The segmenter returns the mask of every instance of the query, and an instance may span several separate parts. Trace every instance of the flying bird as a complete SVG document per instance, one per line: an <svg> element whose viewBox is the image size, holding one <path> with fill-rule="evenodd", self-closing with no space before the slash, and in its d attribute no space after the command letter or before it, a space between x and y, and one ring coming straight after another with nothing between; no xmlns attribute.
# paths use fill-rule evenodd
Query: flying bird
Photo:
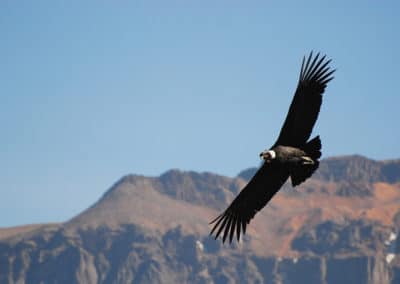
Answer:
<svg viewBox="0 0 400 284"><path fill-rule="evenodd" d="M333 79L332 74L336 71L330 69L329 64L332 60L326 60L326 56L320 57L319 52L315 57L311 51L307 59L303 57L298 84L286 118L276 141L271 148L265 150L260 153L263 163L253 177L223 213L213 220L210 224L214 224L210 234L214 234L216 240L222 233L222 243L229 237L230 244L235 236L239 242L241 233L245 234L247 226L258 211L264 207L279 190L289 177L293 187L299 185L311 176L318 167L321 154L321 141L319 135L309 140L322 103L322 95L329 81Z"/></svg>

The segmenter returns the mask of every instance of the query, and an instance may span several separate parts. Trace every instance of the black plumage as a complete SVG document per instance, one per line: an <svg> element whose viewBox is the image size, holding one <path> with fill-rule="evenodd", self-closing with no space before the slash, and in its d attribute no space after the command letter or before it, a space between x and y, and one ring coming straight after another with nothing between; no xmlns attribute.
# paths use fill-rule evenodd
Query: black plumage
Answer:
<svg viewBox="0 0 400 284"><path fill-rule="evenodd" d="M215 238L221 235L223 243L229 236L229 243L233 240L235 234L239 242L241 233L245 234L247 226L256 213L266 205L290 176L293 186L297 186L311 176L318 167L321 154L321 143L319 135L308 141L319 113L322 101L322 95L328 82L333 79L334 70L330 70L329 64L332 60L325 60L326 56L320 57L319 52L315 57L311 52L307 59L303 58L300 75L297 88L284 123L277 140L269 150L263 151L260 155L265 161L254 176L224 212L210 223L215 223L210 234L215 234Z"/></svg>

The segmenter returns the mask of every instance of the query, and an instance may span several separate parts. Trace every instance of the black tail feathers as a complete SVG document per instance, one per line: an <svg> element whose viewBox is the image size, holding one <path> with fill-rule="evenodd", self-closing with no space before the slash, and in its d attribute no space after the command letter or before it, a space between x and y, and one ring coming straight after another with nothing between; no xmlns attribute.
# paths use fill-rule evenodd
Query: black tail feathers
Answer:
<svg viewBox="0 0 400 284"><path fill-rule="evenodd" d="M307 154L307 155L315 161L321 157L321 141L319 136L317 136L313 138L313 139L306 143L306 144L303 148L303 149Z"/></svg>
<svg viewBox="0 0 400 284"><path fill-rule="evenodd" d="M319 136L317 136L311 140L304 146L302 150L306 152L308 157L312 159L314 163L313 164L298 166L292 170L291 177L292 185L295 186L299 185L311 176L319 166L319 162L318 160L321 156L321 141Z"/></svg>

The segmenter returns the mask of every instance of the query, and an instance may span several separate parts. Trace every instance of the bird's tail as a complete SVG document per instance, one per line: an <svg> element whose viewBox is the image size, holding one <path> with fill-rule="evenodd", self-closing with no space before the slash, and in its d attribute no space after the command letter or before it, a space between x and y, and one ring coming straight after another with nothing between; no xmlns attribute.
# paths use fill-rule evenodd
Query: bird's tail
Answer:
<svg viewBox="0 0 400 284"><path fill-rule="evenodd" d="M319 159L321 156L321 141L319 136L317 136L313 138L313 139L306 143L302 150L304 150L310 158L311 158L315 161Z"/></svg>
<svg viewBox="0 0 400 284"><path fill-rule="evenodd" d="M321 156L321 141L319 136L317 136L311 140L304 146L302 150L306 152L308 157L312 159L312 163L307 165L300 166L293 169L291 173L291 177L292 185L294 186L298 185L304 181L312 175L319 166L319 160L318 160Z"/></svg>

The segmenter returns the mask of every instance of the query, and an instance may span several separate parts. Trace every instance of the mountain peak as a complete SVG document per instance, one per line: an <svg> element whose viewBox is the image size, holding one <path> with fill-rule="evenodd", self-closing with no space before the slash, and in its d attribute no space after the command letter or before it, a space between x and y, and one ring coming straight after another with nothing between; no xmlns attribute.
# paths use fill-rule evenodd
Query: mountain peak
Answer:
<svg viewBox="0 0 400 284"><path fill-rule="evenodd" d="M116 227L122 224L129 224L133 223L158 230L164 231L174 225L181 225L188 231L205 234L207 229L207 220L216 214L214 208L222 209L233 196L232 191L237 192L243 185L243 181L208 173L189 172L174 169L168 171L157 177L148 177L130 174L121 178L92 206L65 224L67 228L94 227L104 226Z"/></svg>

